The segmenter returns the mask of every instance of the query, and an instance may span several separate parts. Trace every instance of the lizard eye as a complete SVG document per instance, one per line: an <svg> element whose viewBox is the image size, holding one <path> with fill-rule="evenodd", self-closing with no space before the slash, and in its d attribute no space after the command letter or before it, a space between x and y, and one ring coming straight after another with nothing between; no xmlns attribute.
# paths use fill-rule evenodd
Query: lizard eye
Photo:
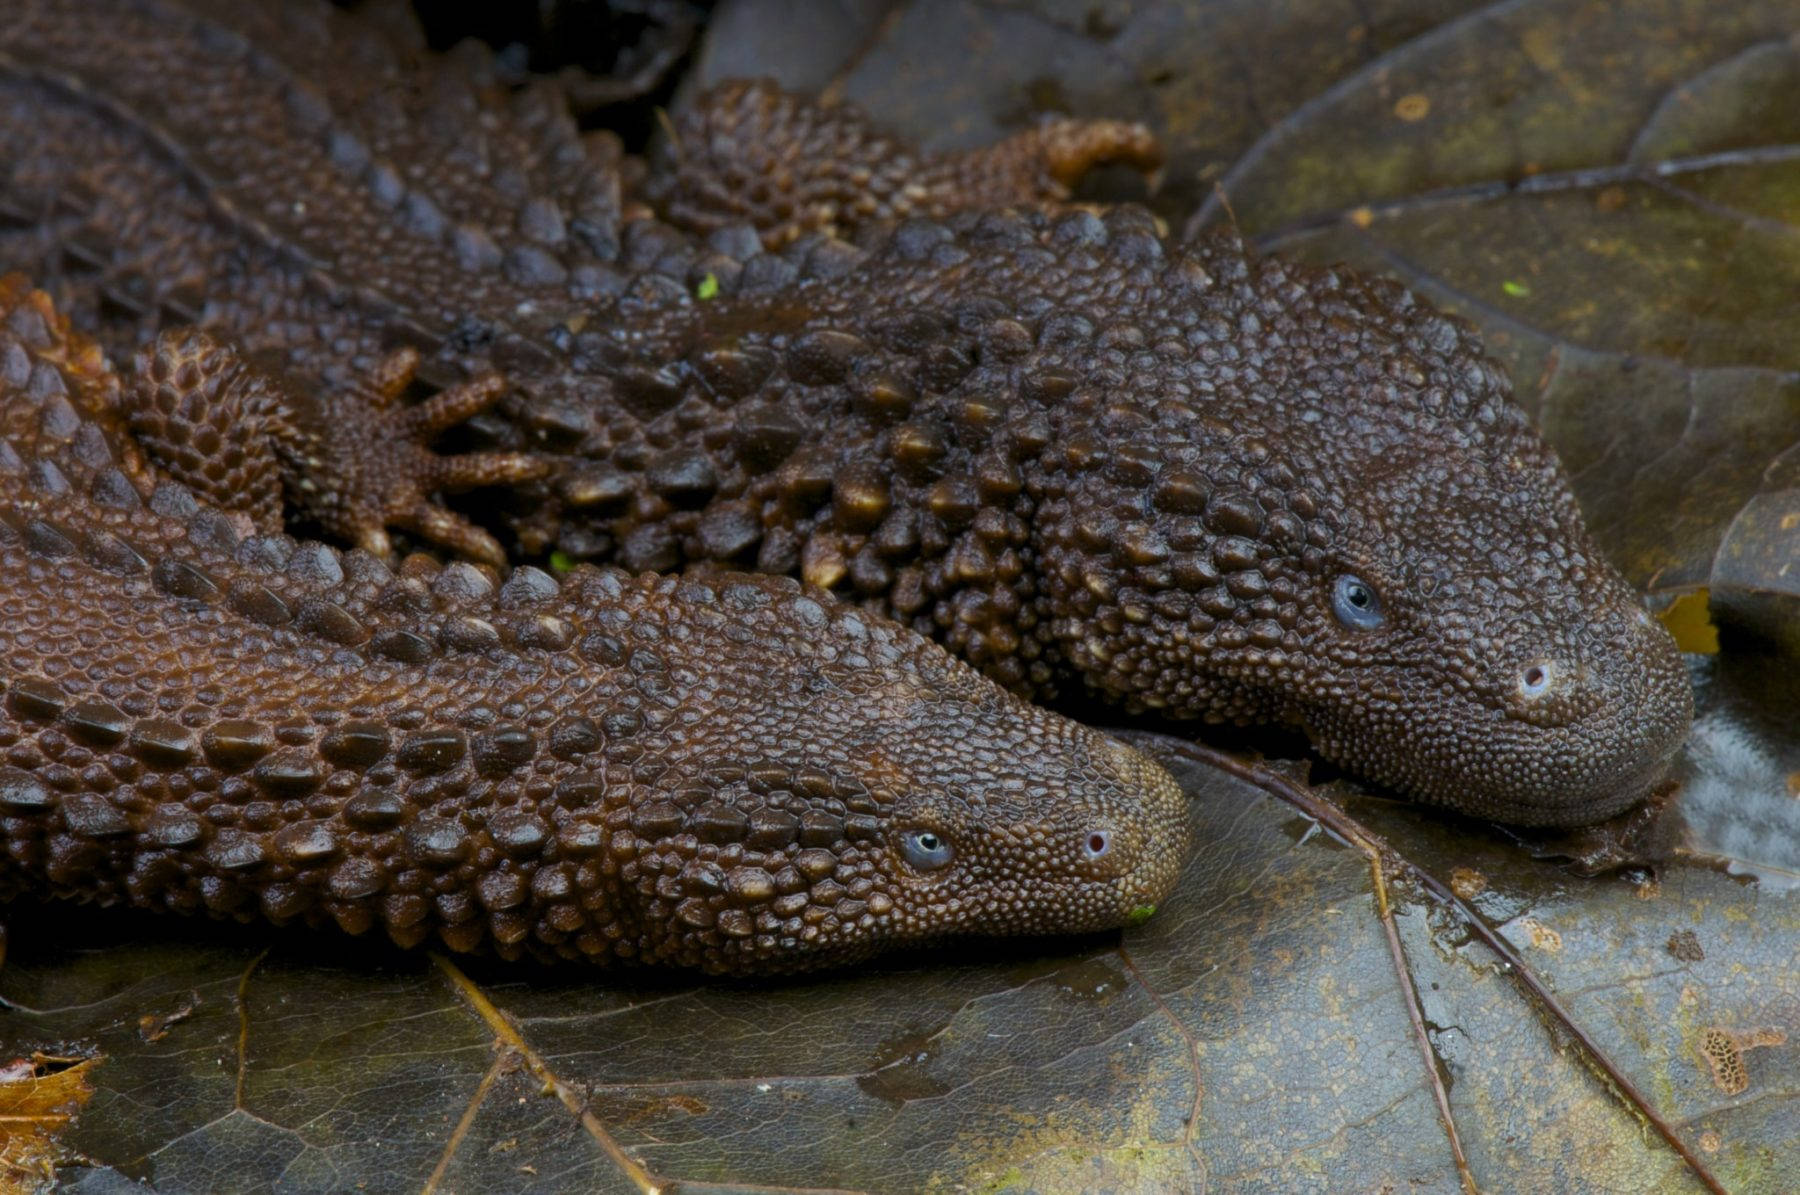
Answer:
<svg viewBox="0 0 1800 1195"><path fill-rule="evenodd" d="M1355 575L1345 574L1338 577L1334 585L1332 597L1333 612L1340 623L1353 630L1370 630L1380 627L1385 621L1379 597L1374 588Z"/></svg>
<svg viewBox="0 0 1800 1195"><path fill-rule="evenodd" d="M948 865L954 857L954 851L948 840L934 830L910 830L901 835L900 846L902 856L908 865L919 871L935 871Z"/></svg>
<svg viewBox="0 0 1800 1195"><path fill-rule="evenodd" d="M1109 855L1112 845L1112 835L1106 830L1093 830L1088 833L1082 845L1082 854L1085 861L1092 862L1097 861Z"/></svg>

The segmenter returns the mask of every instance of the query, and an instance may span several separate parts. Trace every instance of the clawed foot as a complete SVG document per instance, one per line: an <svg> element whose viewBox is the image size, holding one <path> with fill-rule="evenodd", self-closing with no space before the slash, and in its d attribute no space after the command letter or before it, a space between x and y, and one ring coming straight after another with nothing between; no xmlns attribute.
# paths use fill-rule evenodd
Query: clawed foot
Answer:
<svg viewBox="0 0 1800 1195"><path fill-rule="evenodd" d="M437 435L490 408L506 390L503 378L491 372L444 390L419 405L405 407L398 402L413 382L419 359L417 351L407 347L388 355L359 390L326 403L327 409L347 417L313 439L324 446L316 468L302 469L298 485L304 501L329 529L375 555L392 555L389 528L402 529L453 553L487 563L505 564L505 552L492 535L440 503L436 494L536 480L549 472L548 462L522 453L494 452L441 456L429 447Z"/></svg>
<svg viewBox="0 0 1800 1195"><path fill-rule="evenodd" d="M763 81L732 81L705 93L682 117L641 191L671 223L703 234L736 223L750 223L770 250L817 231L850 238L860 230L915 217L939 218L958 211L1064 203L1089 169L1121 163L1147 175L1154 186L1165 156L1153 133L1142 124L1106 119L1055 119L980 149L927 155L879 130L853 105L821 105Z"/></svg>
<svg viewBox="0 0 1800 1195"><path fill-rule="evenodd" d="M162 471L214 506L246 515L263 530L280 529L283 507L291 505L326 531L380 556L392 555L389 528L402 529L451 552L499 566L506 555L493 536L442 505L437 494L539 479L549 471L548 462L524 454L495 452L440 457L429 445L438 434L491 407L506 388L500 376L488 374L450 388L413 407L399 402L414 380L420 356L411 347L390 353L362 383L315 400L285 389L205 333L191 329L166 333L141 354L126 416L133 432Z"/></svg>
<svg viewBox="0 0 1800 1195"><path fill-rule="evenodd" d="M1002 163L1014 156L1027 163L1035 159L1062 194L1043 189L1035 198L1064 199L1086 174L1101 166L1117 164L1126 166L1144 175L1153 191L1159 185L1164 158L1162 147L1153 134L1141 124L1102 119L1084 120L1059 118L983 150L971 151L977 160L985 154ZM1025 189L1023 178L1013 185ZM1004 166L997 173L1004 177Z"/></svg>

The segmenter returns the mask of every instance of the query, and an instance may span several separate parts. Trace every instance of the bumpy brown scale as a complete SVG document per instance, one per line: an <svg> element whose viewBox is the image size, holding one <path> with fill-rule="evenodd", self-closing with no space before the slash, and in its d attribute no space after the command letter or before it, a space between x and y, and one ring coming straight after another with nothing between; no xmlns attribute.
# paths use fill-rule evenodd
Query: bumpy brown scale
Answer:
<svg viewBox="0 0 1800 1195"><path fill-rule="evenodd" d="M565 488L559 543L575 550L598 528L627 563L665 568L707 560L790 573L855 596L938 637L1013 689L1043 698L1078 684L1140 709L1186 718L1300 724L1324 755L1409 793L1474 813L1525 823L1576 823L1620 812L1660 780L1692 717L1686 673L1673 643L1591 541L1560 467L1469 330L1392 284L1250 256L1228 239L1171 247L1142 212L1122 208L1107 217L986 214L904 225L838 277L800 277L770 295L753 286L664 314L654 338L633 330L634 369L658 368L680 378L683 397L662 417L616 408L579 450L599 463L565 476L594 489L636 464L616 499ZM711 373L720 357L766 363L755 386L724 394ZM683 406L702 402L719 413L684 424ZM1341 607L1344 586L1368 607ZM706 478L682 491L663 478Z"/></svg>
<svg viewBox="0 0 1800 1195"><path fill-rule="evenodd" d="M1394 285L1252 257L1229 238L1174 245L1142 210L958 213L956 179L1058 177L1053 161L1023 172L999 150L932 177L916 207L883 156L919 162L843 111L818 111L755 87L724 90L685 123L677 154L647 181L608 138L580 138L546 87L502 94L478 54L431 60L401 31L364 26L320 6L34 0L0 34L0 150L15 166L0 198L0 261L38 270L96 333L122 348L169 323L196 319L291 378L292 401L353 385L397 345L417 345L428 378L450 384L498 367L515 389L471 425L481 446L560 458L552 479L516 485L505 520L518 549L660 570L742 567L800 576L929 633L1015 691L1039 699L1077 690L1174 717L1300 724L1325 755L1420 798L1516 822L1573 823L1605 817L1644 796L1684 737L1692 702L1676 648L1590 541L1561 470L1469 330ZM870 226L837 197L867 169L878 203ZM827 199L771 205L754 187L780 161L786 195ZM851 232L854 243L815 233L763 252L805 226ZM649 198L699 233L648 217ZM965 181L977 209L1000 198ZM765 225L719 224L734 211Z"/></svg>
<svg viewBox="0 0 1800 1195"><path fill-rule="evenodd" d="M765 81L731 81L711 91L679 119L662 147L644 193L671 222L703 234L741 224L755 227L767 248L780 248L808 233L853 234L857 228L953 211L1068 200L1071 187L1095 167L1118 162L1149 173L1162 167L1161 148L1145 127L1124 122L1052 119L994 145L967 152L927 156L878 129L853 105L821 107Z"/></svg>
<svg viewBox="0 0 1800 1195"><path fill-rule="evenodd" d="M1186 806L1171 777L1136 751L1007 694L924 639L778 577L637 578L584 566L562 580L522 567L501 584L480 567L410 558L393 570L373 556L263 533L150 471L119 425L123 387L94 346L71 334L43 294L0 278L0 652L0 899L31 892L189 912L384 931L403 946L434 939L455 950L690 966L721 973L778 972L850 960L886 946L961 934L1079 932L1124 924L1167 897L1186 847Z"/></svg>
<svg viewBox="0 0 1800 1195"><path fill-rule="evenodd" d="M261 531L281 531L287 508L316 523L324 532L384 557L392 550L387 527L399 527L475 560L503 566L506 554L490 534L437 503L432 495L537 479L548 471L547 461L516 453L482 453L440 458L427 447L432 437L491 407L506 388L499 376L491 373L446 389L418 407L396 405L413 381L419 355L411 347L396 350L364 381L301 402L242 361L234 349L193 328L165 333L137 356L138 385L127 394L125 425L151 456L210 505L247 514Z"/></svg>

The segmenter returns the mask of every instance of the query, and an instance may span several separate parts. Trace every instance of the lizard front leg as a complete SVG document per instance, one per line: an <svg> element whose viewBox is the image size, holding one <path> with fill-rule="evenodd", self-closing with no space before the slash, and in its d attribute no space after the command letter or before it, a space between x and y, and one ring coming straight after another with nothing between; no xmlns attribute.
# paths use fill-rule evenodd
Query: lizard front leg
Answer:
<svg viewBox="0 0 1800 1195"><path fill-rule="evenodd" d="M441 504L438 494L533 480L547 473L547 462L519 452L440 456L429 447L435 436L491 406L506 390L498 374L485 374L449 388L416 406L401 403L419 363L417 351L398 349L352 386L315 396L306 396L248 365L233 348L196 329L165 333L138 354L135 383L124 391L126 425L158 465L212 506L246 515L260 530L279 530L285 501L328 534L380 555L391 554L390 528L404 530L459 555L494 564L505 563L505 552L493 536Z"/></svg>
<svg viewBox="0 0 1800 1195"><path fill-rule="evenodd" d="M960 210L1065 202L1084 174L1099 166L1118 162L1150 174L1161 167L1164 155L1153 134L1141 124L1110 120L1051 119L994 144L962 152L927 154L875 127L860 110L848 105L825 106L764 81L733 81L709 91L677 122L644 190L669 222L702 233L733 223L749 223L772 250L814 231L850 237L859 227L917 217L938 217Z"/></svg>

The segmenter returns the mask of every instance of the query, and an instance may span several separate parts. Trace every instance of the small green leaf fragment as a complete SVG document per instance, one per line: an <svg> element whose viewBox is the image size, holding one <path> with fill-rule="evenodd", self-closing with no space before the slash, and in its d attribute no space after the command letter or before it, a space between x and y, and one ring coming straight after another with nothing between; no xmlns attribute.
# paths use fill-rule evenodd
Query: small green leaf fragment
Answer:
<svg viewBox="0 0 1800 1195"><path fill-rule="evenodd" d="M1148 920L1154 915L1157 907L1153 904L1146 904L1135 907L1128 916L1128 925L1137 926L1142 924Z"/></svg>
<svg viewBox="0 0 1800 1195"><path fill-rule="evenodd" d="M1508 297L1519 298L1528 296L1531 292L1529 286L1523 283L1511 279L1502 281L1501 288Z"/></svg>
<svg viewBox="0 0 1800 1195"><path fill-rule="evenodd" d="M720 285L716 275L709 272L701 279L696 288L696 297L703 302L716 298L720 291Z"/></svg>
<svg viewBox="0 0 1800 1195"><path fill-rule="evenodd" d="M549 558L549 563L552 571L559 574L571 572L576 566L576 561L566 552L559 549L551 552Z"/></svg>

